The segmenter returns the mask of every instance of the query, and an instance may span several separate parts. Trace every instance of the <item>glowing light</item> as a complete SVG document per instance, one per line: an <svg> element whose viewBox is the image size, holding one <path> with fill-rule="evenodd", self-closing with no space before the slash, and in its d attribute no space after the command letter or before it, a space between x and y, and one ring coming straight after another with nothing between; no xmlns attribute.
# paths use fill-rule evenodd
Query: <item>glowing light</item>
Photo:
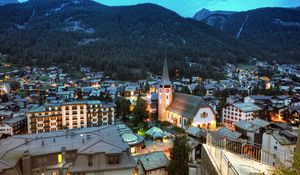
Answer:
<svg viewBox="0 0 300 175"><path fill-rule="evenodd" d="M58 154L58 164L62 164L62 154Z"/></svg>

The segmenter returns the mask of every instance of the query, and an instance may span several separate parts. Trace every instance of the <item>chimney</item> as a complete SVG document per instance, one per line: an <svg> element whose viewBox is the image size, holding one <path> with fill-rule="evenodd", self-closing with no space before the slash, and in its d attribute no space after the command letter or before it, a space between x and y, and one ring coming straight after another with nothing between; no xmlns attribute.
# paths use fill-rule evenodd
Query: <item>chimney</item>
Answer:
<svg viewBox="0 0 300 175"><path fill-rule="evenodd" d="M31 155L28 150L24 152L22 156L22 167L23 175L32 175L32 171L31 160Z"/></svg>
<svg viewBox="0 0 300 175"><path fill-rule="evenodd" d="M65 160L66 156L66 147L62 147L61 151L62 153L62 164L65 164L66 162L66 158Z"/></svg>
<svg viewBox="0 0 300 175"><path fill-rule="evenodd" d="M88 141L91 137L91 135L89 134L87 134L87 139Z"/></svg>

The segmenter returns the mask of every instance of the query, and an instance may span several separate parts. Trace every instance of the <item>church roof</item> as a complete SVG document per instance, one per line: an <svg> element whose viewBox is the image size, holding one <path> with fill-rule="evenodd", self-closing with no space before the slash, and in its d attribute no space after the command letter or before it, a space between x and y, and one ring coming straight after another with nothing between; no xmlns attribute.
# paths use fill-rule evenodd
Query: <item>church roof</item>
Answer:
<svg viewBox="0 0 300 175"><path fill-rule="evenodd" d="M201 107L206 107L210 106L206 103L202 97L198 96L191 95L182 93L174 93L173 95L173 99L171 103L167 108L168 111L175 113L184 117L192 119L192 118L196 116L197 113Z"/></svg>
<svg viewBox="0 0 300 175"><path fill-rule="evenodd" d="M172 84L169 78L168 68L166 58L164 61L164 65L163 70L162 79L160 83L160 85L172 85Z"/></svg>

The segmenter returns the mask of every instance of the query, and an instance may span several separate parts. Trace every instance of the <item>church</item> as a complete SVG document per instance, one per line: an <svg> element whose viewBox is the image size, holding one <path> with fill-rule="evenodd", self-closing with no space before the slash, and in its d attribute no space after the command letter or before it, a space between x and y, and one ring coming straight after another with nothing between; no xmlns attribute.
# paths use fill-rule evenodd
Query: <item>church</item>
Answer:
<svg viewBox="0 0 300 175"><path fill-rule="evenodd" d="M212 130L216 128L216 117L213 111L210 107L204 100L202 97L181 93L177 93L173 92L173 87L172 83L169 78L168 68L166 60L164 62L163 72L161 80L159 84L158 101L158 117L159 121L168 121L174 125L184 129L185 128L191 126L208 129L212 129Z"/></svg>

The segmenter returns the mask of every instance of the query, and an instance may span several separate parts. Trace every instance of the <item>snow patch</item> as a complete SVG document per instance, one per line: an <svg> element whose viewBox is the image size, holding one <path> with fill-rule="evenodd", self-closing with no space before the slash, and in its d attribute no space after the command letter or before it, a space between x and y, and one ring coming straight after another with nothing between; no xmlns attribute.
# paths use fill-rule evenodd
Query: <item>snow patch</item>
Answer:
<svg viewBox="0 0 300 175"><path fill-rule="evenodd" d="M60 7L50 10L56 12L63 10L62 9L66 6L70 4L71 3L64 3L60 5Z"/></svg>
<svg viewBox="0 0 300 175"><path fill-rule="evenodd" d="M100 39L95 38L91 38L89 39L85 38L80 41L78 43L79 46L84 46L90 44L99 40Z"/></svg>
<svg viewBox="0 0 300 175"><path fill-rule="evenodd" d="M240 28L236 36L236 37L238 40L243 30L244 26L247 21L249 17L249 15L247 15Z"/></svg>
<svg viewBox="0 0 300 175"><path fill-rule="evenodd" d="M285 26L294 27L292 26L300 27L300 22L295 22L287 21L283 21L277 18L272 22L275 24L277 24Z"/></svg>
<svg viewBox="0 0 300 175"><path fill-rule="evenodd" d="M69 32L83 32L81 33L91 34L95 33L95 29L86 27L86 25L81 22L83 21L79 20L75 20L71 21L72 19L72 17L65 20L66 24L67 22L67 27L63 28L64 31Z"/></svg>

